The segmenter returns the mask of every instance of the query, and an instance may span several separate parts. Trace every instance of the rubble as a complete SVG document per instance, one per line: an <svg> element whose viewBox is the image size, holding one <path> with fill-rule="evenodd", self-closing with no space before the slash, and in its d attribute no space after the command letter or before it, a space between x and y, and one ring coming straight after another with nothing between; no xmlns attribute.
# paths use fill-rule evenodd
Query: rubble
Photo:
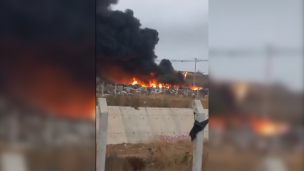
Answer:
<svg viewBox="0 0 304 171"><path fill-rule="evenodd" d="M208 96L209 92L209 88L204 88L200 90L191 90L190 87L172 88L163 88L143 87L140 85L133 85L113 84L98 84L96 87L96 93L98 93L104 96L111 95L132 95L137 94L141 95L160 94L168 94L183 97L203 97Z"/></svg>

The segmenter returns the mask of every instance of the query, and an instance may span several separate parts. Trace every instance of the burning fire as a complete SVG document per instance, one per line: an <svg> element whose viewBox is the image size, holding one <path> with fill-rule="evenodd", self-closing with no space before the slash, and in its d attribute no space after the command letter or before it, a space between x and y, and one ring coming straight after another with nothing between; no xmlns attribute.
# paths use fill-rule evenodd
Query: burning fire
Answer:
<svg viewBox="0 0 304 171"><path fill-rule="evenodd" d="M249 86L249 84L245 82L236 82L238 83L233 83L232 86L232 92L233 92L235 97L238 102L240 102L244 99L248 92Z"/></svg>
<svg viewBox="0 0 304 171"><path fill-rule="evenodd" d="M65 68L61 68L41 62L40 61L39 65L31 60L27 60L20 63L15 62L14 66L9 71L11 79L6 82L8 88L7 90L11 96L34 108L48 112L50 114L60 115L68 118L87 119L94 117L95 119L95 97L94 84L88 85L84 84L80 84L71 79L71 76Z"/></svg>
<svg viewBox="0 0 304 171"><path fill-rule="evenodd" d="M203 87L190 86L190 89L193 90L201 90L202 88Z"/></svg>
<svg viewBox="0 0 304 171"><path fill-rule="evenodd" d="M175 89L181 88L177 85L174 85L166 84L158 82L154 72L149 74L151 75L142 75L135 73L129 73L124 71L123 68L114 65L109 62L107 62L103 61L103 64L97 64L99 68L103 68L102 69L101 75L106 78L113 82L121 84L141 85L143 87L162 88L160 89L169 88L177 88ZM189 87L193 90L200 90L201 88L195 86L191 86ZM182 73L185 79L185 76L186 78L188 72L184 72ZM185 85L186 88L189 85Z"/></svg>
<svg viewBox="0 0 304 171"><path fill-rule="evenodd" d="M179 88L179 86L174 85L174 86L167 84L159 83L158 84L156 80L149 81L149 84L144 84L146 83L141 82L135 78L133 78L130 84L135 85L141 85L143 87L149 87L158 88L163 89L161 88L166 88L168 89L173 87L174 88ZM190 89L193 90L201 90L202 88L203 87L190 86Z"/></svg>
<svg viewBox="0 0 304 171"><path fill-rule="evenodd" d="M134 85L141 85L142 87L146 87L161 88L168 88L172 87L171 85L167 84L158 83L154 80L150 81L149 84L146 84L139 81L134 78L133 79L133 80L131 84Z"/></svg>
<svg viewBox="0 0 304 171"><path fill-rule="evenodd" d="M133 80L132 85L135 85L139 83L134 79L136 78L133 78L134 82Z"/></svg>
<svg viewBox="0 0 304 171"><path fill-rule="evenodd" d="M253 131L259 135L266 136L271 136L281 134L283 134L287 132L289 128L288 125L281 123L276 122L269 120L258 118L247 118L250 120L245 121L243 117L243 119L235 117L228 118L218 117L212 117L210 120L210 126L215 128L216 129L223 129L225 128L227 124L237 125L241 125L245 123L249 123L248 124L252 129Z"/></svg>
<svg viewBox="0 0 304 171"><path fill-rule="evenodd" d="M252 122L252 126L255 131L259 134L264 136L268 136L280 134L284 133L288 131L288 126L286 124L282 124L278 123L268 120L262 119L264 120L256 120Z"/></svg>
<svg viewBox="0 0 304 171"><path fill-rule="evenodd" d="M184 72L183 75L184 75L184 79L185 79L188 73L189 72Z"/></svg>

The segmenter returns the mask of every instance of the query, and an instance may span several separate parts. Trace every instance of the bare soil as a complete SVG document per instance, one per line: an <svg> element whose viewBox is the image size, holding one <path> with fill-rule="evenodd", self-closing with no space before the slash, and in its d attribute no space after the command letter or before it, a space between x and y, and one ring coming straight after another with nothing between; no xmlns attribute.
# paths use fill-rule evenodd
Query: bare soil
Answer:
<svg viewBox="0 0 304 171"><path fill-rule="evenodd" d="M110 106L131 106L135 108L142 107L149 107L180 108L192 108L192 105L193 99L189 97L178 97L170 95L151 95L147 96L143 95L123 96L119 95L115 96L110 95L105 97L107 100L107 104ZM208 99L202 99L204 98L200 99L204 108L207 109L209 104Z"/></svg>
<svg viewBox="0 0 304 171"><path fill-rule="evenodd" d="M191 170L192 160L192 143L189 141L180 141L175 143L159 142L161 141L144 144L125 144L109 145L107 146L106 171L164 171L177 171L175 170L183 171L187 171ZM204 171L208 171L208 142L204 143L203 161L202 162Z"/></svg>

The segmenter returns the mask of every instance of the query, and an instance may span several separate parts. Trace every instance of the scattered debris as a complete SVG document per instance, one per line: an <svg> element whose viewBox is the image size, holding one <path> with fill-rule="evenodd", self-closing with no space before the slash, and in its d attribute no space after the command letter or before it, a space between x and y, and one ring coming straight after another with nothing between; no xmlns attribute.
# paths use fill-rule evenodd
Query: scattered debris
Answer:
<svg viewBox="0 0 304 171"><path fill-rule="evenodd" d="M140 85L129 85L115 84L117 85L109 84L101 84L96 86L96 92L102 95L102 96L113 95L129 95L129 96L137 94L141 95L162 94L166 94L173 95L181 97L193 97L197 96L202 97L208 96L209 92L209 88L203 88L199 90L193 90L189 87L175 88L163 88L155 87L157 88L151 87L143 87Z"/></svg>

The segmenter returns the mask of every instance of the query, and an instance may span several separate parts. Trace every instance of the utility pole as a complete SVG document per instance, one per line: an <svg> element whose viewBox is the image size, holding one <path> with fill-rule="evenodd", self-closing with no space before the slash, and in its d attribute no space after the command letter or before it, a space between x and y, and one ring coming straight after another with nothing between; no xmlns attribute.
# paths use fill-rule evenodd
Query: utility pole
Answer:
<svg viewBox="0 0 304 171"><path fill-rule="evenodd" d="M102 84L102 96L104 96L104 81Z"/></svg>
<svg viewBox="0 0 304 171"><path fill-rule="evenodd" d="M193 82L193 86L195 86L196 76L196 70L197 58L195 58L195 64L194 75Z"/></svg>
<svg viewBox="0 0 304 171"><path fill-rule="evenodd" d="M270 86L271 84L271 80L272 62L273 53L273 49L269 44L266 49L266 65L265 76L265 80L266 86L264 95L264 117L268 118L269 117L270 109L270 102L271 90Z"/></svg>

